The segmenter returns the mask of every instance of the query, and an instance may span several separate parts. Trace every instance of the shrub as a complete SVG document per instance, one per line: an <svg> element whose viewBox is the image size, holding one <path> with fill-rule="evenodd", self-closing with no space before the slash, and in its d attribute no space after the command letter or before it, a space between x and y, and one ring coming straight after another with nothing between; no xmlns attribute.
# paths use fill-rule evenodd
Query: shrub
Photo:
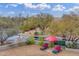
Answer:
<svg viewBox="0 0 79 59"><path fill-rule="evenodd" d="M43 37L39 37L39 41L44 41L44 38Z"/></svg>
<svg viewBox="0 0 79 59"><path fill-rule="evenodd" d="M38 32L39 35L42 35L44 33L42 32Z"/></svg>
<svg viewBox="0 0 79 59"><path fill-rule="evenodd" d="M44 43L44 41L39 41L38 44L40 46L42 46Z"/></svg>
<svg viewBox="0 0 79 59"><path fill-rule="evenodd" d="M71 43L69 43L65 46L68 48L71 48Z"/></svg>
<svg viewBox="0 0 79 59"><path fill-rule="evenodd" d="M75 42L73 42L73 48L77 48L77 43Z"/></svg>
<svg viewBox="0 0 79 59"><path fill-rule="evenodd" d="M32 37L28 38L28 40L26 42L26 44L30 45L35 44L34 38Z"/></svg>
<svg viewBox="0 0 79 59"><path fill-rule="evenodd" d="M14 29L8 29L7 28L6 33L9 37L15 35L16 35L18 34L18 30Z"/></svg>
<svg viewBox="0 0 79 59"><path fill-rule="evenodd" d="M77 47L77 46L76 42L71 42L73 43L69 43L65 46L68 48L72 48L76 49Z"/></svg>
<svg viewBox="0 0 79 59"><path fill-rule="evenodd" d="M44 33L42 32L35 32L35 35L42 35Z"/></svg>

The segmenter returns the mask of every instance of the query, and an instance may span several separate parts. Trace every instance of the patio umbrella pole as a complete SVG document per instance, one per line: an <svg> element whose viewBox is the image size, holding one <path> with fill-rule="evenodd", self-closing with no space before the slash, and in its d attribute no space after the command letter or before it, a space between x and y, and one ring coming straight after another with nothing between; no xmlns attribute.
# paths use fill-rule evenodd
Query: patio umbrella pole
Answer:
<svg viewBox="0 0 79 59"><path fill-rule="evenodd" d="M49 46L52 48L53 46L54 48L54 42L50 42Z"/></svg>

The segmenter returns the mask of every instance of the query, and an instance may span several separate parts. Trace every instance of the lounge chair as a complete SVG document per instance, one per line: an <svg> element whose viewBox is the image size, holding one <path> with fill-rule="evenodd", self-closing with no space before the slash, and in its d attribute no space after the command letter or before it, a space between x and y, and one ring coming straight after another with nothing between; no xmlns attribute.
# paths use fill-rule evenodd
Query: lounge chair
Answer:
<svg viewBox="0 0 79 59"><path fill-rule="evenodd" d="M56 54L60 52L61 50L62 52L62 49L60 45L57 45L52 49L52 53Z"/></svg>
<svg viewBox="0 0 79 59"><path fill-rule="evenodd" d="M48 47L48 43L47 43L43 44L43 46L39 49L42 50L46 50Z"/></svg>

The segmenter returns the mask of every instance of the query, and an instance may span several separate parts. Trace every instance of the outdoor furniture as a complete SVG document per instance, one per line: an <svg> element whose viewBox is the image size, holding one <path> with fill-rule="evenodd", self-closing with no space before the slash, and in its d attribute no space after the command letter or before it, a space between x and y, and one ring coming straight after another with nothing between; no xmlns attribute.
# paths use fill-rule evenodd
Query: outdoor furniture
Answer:
<svg viewBox="0 0 79 59"><path fill-rule="evenodd" d="M43 44L43 45L40 49L40 50L44 50L48 48L48 43L47 43Z"/></svg>
<svg viewBox="0 0 79 59"><path fill-rule="evenodd" d="M65 41L64 40L60 40L54 43L57 45L65 46Z"/></svg>
<svg viewBox="0 0 79 59"><path fill-rule="evenodd" d="M60 40L56 42L55 41L55 45L60 45L64 51L66 46L66 41L64 40Z"/></svg>
<svg viewBox="0 0 79 59"><path fill-rule="evenodd" d="M57 54L59 52L56 50L52 50L52 53Z"/></svg>
<svg viewBox="0 0 79 59"><path fill-rule="evenodd" d="M58 39L54 36L48 36L48 37L44 39L51 42L56 42L57 40Z"/></svg>
<svg viewBox="0 0 79 59"><path fill-rule="evenodd" d="M52 49L52 53L56 54L60 52L61 50L62 52L62 49L60 45L57 45Z"/></svg>
<svg viewBox="0 0 79 59"><path fill-rule="evenodd" d="M47 37L43 40L49 41L50 43L50 47L53 47L55 42L57 42L57 40L56 36L53 36L51 35Z"/></svg>

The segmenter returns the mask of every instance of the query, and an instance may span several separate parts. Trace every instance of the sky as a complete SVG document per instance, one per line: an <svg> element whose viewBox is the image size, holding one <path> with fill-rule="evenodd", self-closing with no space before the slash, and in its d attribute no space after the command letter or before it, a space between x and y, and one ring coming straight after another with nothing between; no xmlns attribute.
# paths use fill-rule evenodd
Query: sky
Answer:
<svg viewBox="0 0 79 59"><path fill-rule="evenodd" d="M77 3L0 3L0 15L3 16L19 16L17 15L22 14L22 16L26 16L29 15L29 16L38 14L43 13L47 13L52 15L56 17L60 17L64 14L69 14L71 12L75 12L73 13L79 14L79 4Z"/></svg>

